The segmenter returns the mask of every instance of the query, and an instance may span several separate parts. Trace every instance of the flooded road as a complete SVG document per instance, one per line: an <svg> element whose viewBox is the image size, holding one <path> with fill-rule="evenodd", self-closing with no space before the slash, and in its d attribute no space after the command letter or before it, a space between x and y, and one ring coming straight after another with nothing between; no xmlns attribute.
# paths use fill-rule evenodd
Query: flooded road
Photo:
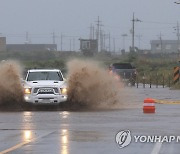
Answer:
<svg viewBox="0 0 180 154"><path fill-rule="evenodd" d="M132 105L127 107L124 105L124 109L112 110L99 110L78 112L62 111L53 111L49 112L43 111L29 112L31 111L17 112L0 112L0 153L27 154L35 153L71 154L76 154L83 153L90 154L94 153L97 154L101 153L126 154L144 153L151 154L159 153L168 154L178 154L180 149L179 143L163 143L158 150L158 145L155 143L136 143L133 141L126 147L121 150L115 141L115 137L118 132L122 130L130 130L133 135L173 135L180 136L180 105L174 105L156 104L156 114L143 114L142 109L143 100L147 97L170 100L180 100L179 90L170 90L167 88L144 88L146 89L141 88L129 88L125 89L126 97L125 95L124 104L130 104Z"/></svg>

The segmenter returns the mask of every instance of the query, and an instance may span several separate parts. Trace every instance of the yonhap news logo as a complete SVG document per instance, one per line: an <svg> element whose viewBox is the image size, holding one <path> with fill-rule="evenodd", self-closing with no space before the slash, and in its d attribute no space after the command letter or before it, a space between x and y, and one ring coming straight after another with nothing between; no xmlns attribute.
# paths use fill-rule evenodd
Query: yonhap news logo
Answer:
<svg viewBox="0 0 180 154"><path fill-rule="evenodd" d="M163 143L170 143L174 142L179 143L180 141L180 136L170 135L165 136L151 135L153 136L147 135L142 135L132 136L131 132L129 131L131 130L123 130L119 132L118 132L115 137L115 140L119 147L122 148L126 147L127 146L132 142L137 143L158 143L156 142Z"/></svg>
<svg viewBox="0 0 180 154"><path fill-rule="evenodd" d="M117 135L116 133L116 143L120 146L118 147L123 148L127 146L131 143L132 137L131 136L131 132L128 130L122 130L124 131L120 131Z"/></svg>

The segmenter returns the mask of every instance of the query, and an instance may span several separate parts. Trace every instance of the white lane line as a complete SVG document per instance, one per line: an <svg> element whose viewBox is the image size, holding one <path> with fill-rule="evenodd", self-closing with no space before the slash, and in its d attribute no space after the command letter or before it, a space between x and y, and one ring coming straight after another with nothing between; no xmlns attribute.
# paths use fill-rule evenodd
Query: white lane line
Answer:
<svg viewBox="0 0 180 154"><path fill-rule="evenodd" d="M14 146L0 152L0 154L5 154L13 151L29 143L39 140L39 139L49 135L50 134L54 132L51 132L45 135L43 135L37 138L32 139L28 141L25 141Z"/></svg>
<svg viewBox="0 0 180 154"><path fill-rule="evenodd" d="M162 144L162 142L157 142L154 147L151 153L152 154L159 154Z"/></svg>
<svg viewBox="0 0 180 154"><path fill-rule="evenodd" d="M15 150L21 147L22 147L22 146L34 141L36 139L29 141L27 141L23 142L12 147L1 152L0 153L1 154L5 154Z"/></svg>

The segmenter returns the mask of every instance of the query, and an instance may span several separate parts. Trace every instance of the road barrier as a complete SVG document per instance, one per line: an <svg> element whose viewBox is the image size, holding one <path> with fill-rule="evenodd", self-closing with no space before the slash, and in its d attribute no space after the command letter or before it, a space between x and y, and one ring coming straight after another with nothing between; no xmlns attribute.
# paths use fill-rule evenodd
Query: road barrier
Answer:
<svg viewBox="0 0 180 154"><path fill-rule="evenodd" d="M180 74L179 70L180 68L178 67L174 67L174 77L173 80L175 85L178 81L179 83L179 78Z"/></svg>
<svg viewBox="0 0 180 154"><path fill-rule="evenodd" d="M143 108L143 112L146 113L155 113L155 103L154 99L150 98L146 98L144 101Z"/></svg>

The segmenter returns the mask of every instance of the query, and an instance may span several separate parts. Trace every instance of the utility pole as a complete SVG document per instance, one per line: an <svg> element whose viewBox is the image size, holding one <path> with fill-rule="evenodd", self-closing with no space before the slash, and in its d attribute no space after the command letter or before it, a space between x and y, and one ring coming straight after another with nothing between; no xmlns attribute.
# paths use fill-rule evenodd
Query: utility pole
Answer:
<svg viewBox="0 0 180 154"><path fill-rule="evenodd" d="M99 53L100 45L100 28L102 25L101 26L101 22L98 15L98 20L96 21L97 23L97 34L96 38L98 43L98 51Z"/></svg>
<svg viewBox="0 0 180 154"><path fill-rule="evenodd" d="M123 39L123 48L125 51L126 46L125 48L125 37L129 36L127 34L123 34L121 35Z"/></svg>
<svg viewBox="0 0 180 154"><path fill-rule="evenodd" d="M73 38L73 51L75 51L75 38Z"/></svg>
<svg viewBox="0 0 180 154"><path fill-rule="evenodd" d="M104 34L103 37L103 47L106 52L106 34Z"/></svg>
<svg viewBox="0 0 180 154"><path fill-rule="evenodd" d="M94 41L94 37L95 31L94 26L92 26L92 38Z"/></svg>
<svg viewBox="0 0 180 154"><path fill-rule="evenodd" d="M63 34L61 32L61 51L63 51Z"/></svg>
<svg viewBox="0 0 180 154"><path fill-rule="evenodd" d="M141 39L142 35L137 35L138 41L139 41L139 45L138 47L140 50Z"/></svg>
<svg viewBox="0 0 180 154"><path fill-rule="evenodd" d="M103 51L104 50L103 46L104 48L104 43L103 45L104 41L104 35L102 30L100 30L100 51Z"/></svg>
<svg viewBox="0 0 180 154"><path fill-rule="evenodd" d="M116 49L116 43L115 45L116 41L115 43L115 38L113 38L113 50L115 55Z"/></svg>
<svg viewBox="0 0 180 154"><path fill-rule="evenodd" d="M132 26L132 51L134 52L135 51L134 48L134 43L135 29L135 22L143 22L137 18L135 20L134 14L133 12Z"/></svg>
<svg viewBox="0 0 180 154"><path fill-rule="evenodd" d="M55 40L56 36L55 37L55 32L52 33L53 44L55 44Z"/></svg>
<svg viewBox="0 0 180 154"><path fill-rule="evenodd" d="M30 33L26 32L26 39L25 43L28 44L29 44L29 34Z"/></svg>
<svg viewBox="0 0 180 154"><path fill-rule="evenodd" d="M71 38L70 40L70 52L72 50L71 45L72 47Z"/></svg>
<svg viewBox="0 0 180 154"><path fill-rule="evenodd" d="M180 35L179 34L179 23L177 21L177 33L178 37L177 35L178 39L178 48L177 48L179 56L180 57L179 42L180 44L179 39ZM180 1L175 1L177 2L173 2L176 4L180 4ZM180 61L179 60L179 62L180 62Z"/></svg>
<svg viewBox="0 0 180 154"><path fill-rule="evenodd" d="M180 34L179 23L177 21L177 27L174 27L174 28L177 32L177 49L179 53L180 38Z"/></svg>
<svg viewBox="0 0 180 154"><path fill-rule="evenodd" d="M172 28L174 28L175 31L176 29L177 42L177 51L179 54L180 42L180 34L179 23L177 21L177 26Z"/></svg>
<svg viewBox="0 0 180 154"><path fill-rule="evenodd" d="M94 32L92 23L89 28L90 28L90 30L89 39L93 39L94 35L93 37L94 33L93 35Z"/></svg>
<svg viewBox="0 0 180 154"><path fill-rule="evenodd" d="M177 50L178 52L180 57L180 53L179 52L180 52L179 47L180 49L180 36L179 27L179 23L177 21L177 35L178 41L177 45L178 43L177 47L178 45Z"/></svg>
<svg viewBox="0 0 180 154"><path fill-rule="evenodd" d="M134 13L133 12L133 16L132 25L133 23L132 28L132 51L134 51L134 33L135 35L134 29L134 25L135 21L134 17Z"/></svg>
<svg viewBox="0 0 180 154"><path fill-rule="evenodd" d="M178 42L179 44L180 36L180 32L179 29L180 31L179 27L179 23L177 21L177 32Z"/></svg>
<svg viewBox="0 0 180 154"><path fill-rule="evenodd" d="M160 43L161 49L160 47L162 53L163 50L163 48L162 45L163 45L162 40L162 36L161 31L159 37Z"/></svg>
<svg viewBox="0 0 180 154"><path fill-rule="evenodd" d="M111 37L110 32L108 36L109 38L109 52L111 52Z"/></svg>
<svg viewBox="0 0 180 154"><path fill-rule="evenodd" d="M101 51L105 51L106 50L105 46L106 42L106 36L105 32L101 30Z"/></svg>

